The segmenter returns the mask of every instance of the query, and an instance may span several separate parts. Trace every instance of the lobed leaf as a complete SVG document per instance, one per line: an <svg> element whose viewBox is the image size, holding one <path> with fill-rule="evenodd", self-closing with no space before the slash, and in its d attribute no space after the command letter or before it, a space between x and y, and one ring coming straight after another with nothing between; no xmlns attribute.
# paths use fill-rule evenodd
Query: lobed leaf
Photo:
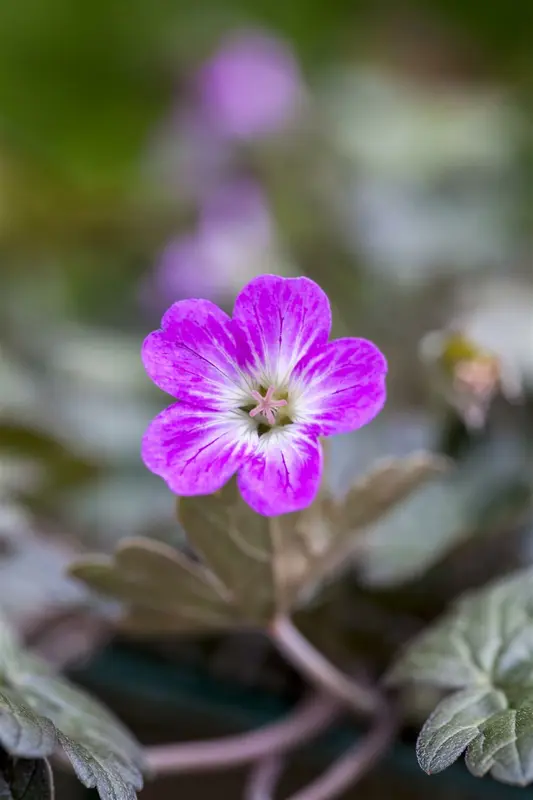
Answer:
<svg viewBox="0 0 533 800"><path fill-rule="evenodd" d="M481 728L481 735L477 736L468 749L466 756L466 763L470 771L479 778L489 772L496 779L506 783L524 786L533 782L533 697L530 695L516 708L506 710L488 720Z"/></svg>
<svg viewBox="0 0 533 800"><path fill-rule="evenodd" d="M310 555L310 566L306 579L308 583L316 583L328 577L346 563L347 559L357 552L361 556L365 534L372 530L380 520L405 501L423 485L441 475L449 466L448 459L422 452L404 458L390 459L383 461L361 479L355 483L341 502L324 499L321 510L323 526L327 528L328 534L319 551Z"/></svg>
<svg viewBox="0 0 533 800"><path fill-rule="evenodd" d="M494 778L511 784L524 785L533 782L533 569L527 569L495 583L460 600L445 617L409 644L387 677L390 684L418 681L448 688L460 689L439 704L422 729L417 746L418 763L429 773L447 768L466 748L466 764L473 774L480 776L490 773Z"/></svg>
<svg viewBox="0 0 533 800"><path fill-rule="evenodd" d="M349 491L342 506L342 518L343 528L347 531L364 528L375 522L393 507L408 497L411 493L429 480L447 471L450 462L446 458L423 452L401 459L390 459L379 464Z"/></svg>
<svg viewBox="0 0 533 800"><path fill-rule="evenodd" d="M207 496L181 498L179 504L179 518L185 529L188 540L207 565L220 580L231 594L244 620L262 620L271 616L275 605L276 585L274 561L276 556L270 530L270 520L255 513L241 498L236 485L236 480L231 480L217 493Z"/></svg>
<svg viewBox="0 0 533 800"><path fill-rule="evenodd" d="M486 535L510 527L529 513L531 494L529 485L530 459L526 445L517 437L494 433L475 445L450 471L435 475L435 479L420 486L403 502L384 515L367 529L363 538L359 562L361 578L370 586L398 586L422 574L458 545L476 536Z"/></svg>
<svg viewBox="0 0 533 800"><path fill-rule="evenodd" d="M96 788L102 800L136 800L136 790L142 789L143 782L140 771L125 760L112 750L107 749L103 742L92 742L87 736L83 740L83 744L73 740L58 731L58 739L63 749L73 766L77 776L83 785L89 788Z"/></svg>
<svg viewBox="0 0 533 800"><path fill-rule="evenodd" d="M428 719L423 727L417 742L417 757L420 765L429 775L445 769L455 761L472 741L478 737L482 725L495 714L506 708L506 700L503 693L487 688L470 688L458 692L443 700Z"/></svg>
<svg viewBox="0 0 533 800"><path fill-rule="evenodd" d="M11 755L23 758L48 757L61 744L80 779L88 787L95 787L103 800L134 800L137 790L142 789L142 775L143 757L141 749L122 724L106 709L87 694L53 672L45 662L27 654L19 648L9 628L0 619L0 742Z"/></svg>
<svg viewBox="0 0 533 800"><path fill-rule="evenodd" d="M87 557L78 560L71 565L69 574L83 581L92 588L129 604L136 619L141 621L147 615L152 619L160 616L165 619L165 628L169 631L178 631L216 628L232 625L232 610L229 602L231 595L224 585L202 564L194 561L165 543L147 539L138 538L123 541L118 547L114 557L101 556ZM138 621L133 627L138 628Z"/></svg>
<svg viewBox="0 0 533 800"><path fill-rule="evenodd" d="M289 610L295 604L313 559L322 549L326 536L322 514L324 499L320 499L310 509L273 518L266 518L255 513L243 500L234 481L230 481L220 492L207 497L181 498L179 506L180 518L185 527L188 540L210 568L231 592L239 617L244 623L267 624L275 613Z"/></svg>
<svg viewBox="0 0 533 800"><path fill-rule="evenodd" d="M443 459L427 454L417 454L408 458L387 461L353 487L342 502L335 502L324 490L311 507L300 512L269 518L258 515L244 502L233 479L214 495L179 498L178 514L187 538L200 560L196 562L165 543L139 539L126 540L118 548L114 557L88 557L74 563L69 572L93 588L126 602L130 608L123 624L126 630L147 634L167 633L235 626L266 626L276 613L287 612L307 601L322 581L342 564L353 548L359 532L444 468Z"/></svg>
<svg viewBox="0 0 533 800"><path fill-rule="evenodd" d="M28 758L38 758L50 755L56 746L56 729L50 720L34 713L32 709L21 700L17 694L3 687L0 693L0 743L10 753Z"/></svg>

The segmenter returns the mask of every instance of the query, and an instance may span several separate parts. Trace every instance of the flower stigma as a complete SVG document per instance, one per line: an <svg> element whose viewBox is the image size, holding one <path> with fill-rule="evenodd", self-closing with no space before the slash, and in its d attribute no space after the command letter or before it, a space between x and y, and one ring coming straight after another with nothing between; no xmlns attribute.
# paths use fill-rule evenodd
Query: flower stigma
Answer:
<svg viewBox="0 0 533 800"><path fill-rule="evenodd" d="M249 411L249 415L253 418L260 414L265 418L269 425L274 426L276 423L276 416L278 409L288 405L287 399L274 399L273 395L276 390L274 386L269 386L264 396L259 391L255 390L251 392L252 398L257 401L257 405Z"/></svg>

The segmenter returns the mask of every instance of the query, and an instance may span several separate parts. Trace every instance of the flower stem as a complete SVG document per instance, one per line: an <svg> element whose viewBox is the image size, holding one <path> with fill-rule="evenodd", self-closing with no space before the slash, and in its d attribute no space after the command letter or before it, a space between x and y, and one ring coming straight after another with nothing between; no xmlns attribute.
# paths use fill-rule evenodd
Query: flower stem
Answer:
<svg viewBox="0 0 533 800"><path fill-rule="evenodd" d="M308 741L330 725L342 710L338 702L323 694L314 696L304 701L284 719L254 731L216 740L180 743L147 748L147 759L148 767L156 776L230 768L268 757L272 757L295 748Z"/></svg>
<svg viewBox="0 0 533 800"><path fill-rule="evenodd" d="M275 618L269 627L270 636L280 651L287 659L292 664L315 685L347 705L357 713L376 714L382 704L380 695L369 687L363 686L346 676L339 670L326 658L301 634L288 617L280 616Z"/></svg>
<svg viewBox="0 0 533 800"><path fill-rule="evenodd" d="M269 756L258 762L252 769L245 792L245 800L272 800L274 793L276 784L283 769L284 764L283 757L279 756Z"/></svg>
<svg viewBox="0 0 533 800"><path fill-rule="evenodd" d="M289 800L332 800L363 777L384 753L392 741L396 728L396 720L393 711L384 709L376 719L376 723L361 743L351 748L333 764L334 765L315 781L289 798Z"/></svg>

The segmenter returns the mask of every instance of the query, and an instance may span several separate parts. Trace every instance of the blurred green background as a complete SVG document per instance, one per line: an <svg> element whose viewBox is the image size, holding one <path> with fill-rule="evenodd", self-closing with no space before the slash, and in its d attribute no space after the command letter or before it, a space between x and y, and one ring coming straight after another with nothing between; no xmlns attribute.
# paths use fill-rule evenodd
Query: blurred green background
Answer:
<svg viewBox="0 0 533 800"><path fill-rule="evenodd" d="M455 0L418 3L294 0L290 3L147 0L3 0L0 13L0 603L23 630L46 613L88 604L84 590L64 577L65 566L80 549L111 550L122 536L149 535L180 543L172 498L161 481L142 467L139 441L151 417L168 402L143 374L139 345L171 302L200 292L229 309L240 286L260 271L309 275L324 287L332 300L336 332L373 338L390 359L389 399L386 411L369 428L333 443L330 481L339 492L377 458L423 448L439 449L459 459L458 473L414 497L400 513L369 532L358 569L336 588L312 627L325 648L345 647L367 655L380 670L398 645L397 618L427 623L460 591L531 559L531 392L533 381L533 294L531 270L533 7L494 0L483 5ZM427 334L452 326L497 360L501 379L493 388L481 432L465 427L465 399L433 350L427 358ZM175 651L167 643L157 649L161 659L211 661L211 650L195 643ZM262 659L252 679L261 686Z"/></svg>

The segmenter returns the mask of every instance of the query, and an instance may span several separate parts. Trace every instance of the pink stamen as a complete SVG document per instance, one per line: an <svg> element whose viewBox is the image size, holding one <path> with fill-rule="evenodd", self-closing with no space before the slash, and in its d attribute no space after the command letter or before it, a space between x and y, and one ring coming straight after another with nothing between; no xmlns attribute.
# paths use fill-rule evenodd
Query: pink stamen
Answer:
<svg viewBox="0 0 533 800"><path fill-rule="evenodd" d="M257 391L252 391L251 394L255 401L259 404L248 413L252 418L259 414L263 415L271 426L275 424L275 420L274 411L282 407L287 405L287 400L283 399L277 400L273 399L272 395L273 395L276 388L272 386L268 388L264 397Z"/></svg>

